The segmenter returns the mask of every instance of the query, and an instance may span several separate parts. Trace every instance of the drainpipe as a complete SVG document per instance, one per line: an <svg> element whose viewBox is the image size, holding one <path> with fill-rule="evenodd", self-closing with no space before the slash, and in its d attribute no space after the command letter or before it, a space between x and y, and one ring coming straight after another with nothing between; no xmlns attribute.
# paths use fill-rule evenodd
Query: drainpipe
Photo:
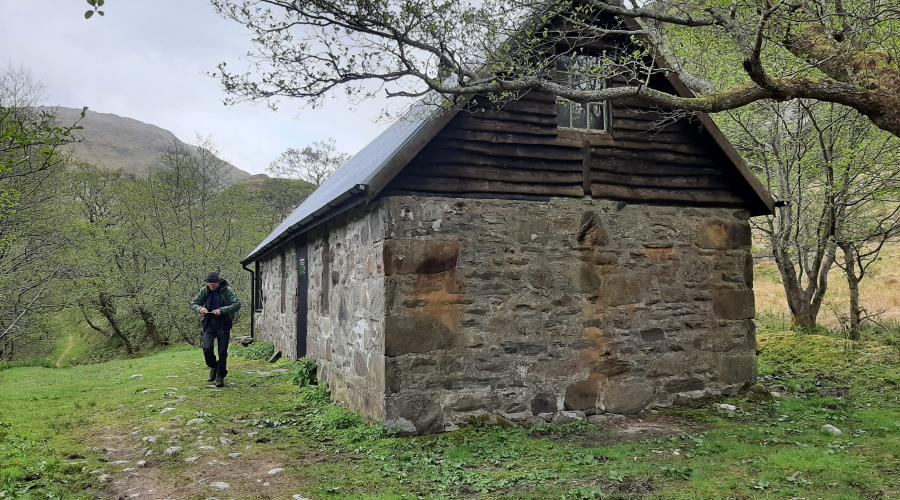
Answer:
<svg viewBox="0 0 900 500"><path fill-rule="evenodd" d="M256 288L255 272L247 267L247 263L242 263L242 268L246 271L250 273L251 277L251 284L250 288L251 294L251 298L249 306L250 312L250 335L251 339L255 339L255 313L256 293L255 286Z"/></svg>

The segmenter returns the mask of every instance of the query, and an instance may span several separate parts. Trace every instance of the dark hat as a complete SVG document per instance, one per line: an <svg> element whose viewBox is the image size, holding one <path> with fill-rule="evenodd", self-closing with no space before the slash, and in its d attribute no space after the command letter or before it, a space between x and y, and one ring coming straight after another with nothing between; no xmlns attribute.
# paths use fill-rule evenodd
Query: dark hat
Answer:
<svg viewBox="0 0 900 500"><path fill-rule="evenodd" d="M208 276L206 280L207 283L219 283L221 280L218 273L217 272L213 272L208 275Z"/></svg>

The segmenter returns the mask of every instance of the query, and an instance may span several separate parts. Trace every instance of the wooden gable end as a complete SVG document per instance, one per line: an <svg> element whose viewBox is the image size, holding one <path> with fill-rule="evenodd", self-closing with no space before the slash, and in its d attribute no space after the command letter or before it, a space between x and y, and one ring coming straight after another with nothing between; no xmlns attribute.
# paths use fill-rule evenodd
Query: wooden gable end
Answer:
<svg viewBox="0 0 900 500"><path fill-rule="evenodd" d="M618 100L609 104L607 132L587 131L558 127L556 98L552 95L532 92L515 100L498 104L478 95L452 118L386 187L384 193L423 193L466 196L547 197L553 196L592 197L627 201L738 207L749 209L753 214L769 213L769 209L745 176L750 175L735 154L730 157L708 129L709 119L690 116L680 118L640 99ZM632 48L627 38L615 37L600 43L582 46L588 53ZM650 79L649 86L675 95L690 91L675 88L670 78L658 73ZM618 22L611 18L599 18L597 22L614 27ZM551 21L558 29L560 20ZM623 84L612 80L609 85Z"/></svg>
<svg viewBox="0 0 900 500"><path fill-rule="evenodd" d="M617 200L747 207L753 203L753 194L731 162L697 120L685 118L667 122L666 115L639 101L614 103L611 107L609 133L583 132L557 127L555 98L551 95L533 93L496 107L481 97L475 98L475 110L461 110L387 187L385 194L404 192L471 195L563 196L582 197L586 195Z"/></svg>

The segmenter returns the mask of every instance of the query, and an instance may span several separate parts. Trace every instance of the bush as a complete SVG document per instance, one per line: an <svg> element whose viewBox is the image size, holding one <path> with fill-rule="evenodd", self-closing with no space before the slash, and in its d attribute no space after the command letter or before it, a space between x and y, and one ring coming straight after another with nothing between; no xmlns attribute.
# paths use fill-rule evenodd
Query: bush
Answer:
<svg viewBox="0 0 900 500"><path fill-rule="evenodd" d="M304 387L317 384L317 365L315 360L310 358L302 358L294 364L293 371L292 382L300 387Z"/></svg>
<svg viewBox="0 0 900 500"><path fill-rule="evenodd" d="M255 342L246 347L240 346L236 346L231 350L231 354L243 358L255 360L268 360L274 353L274 345L268 342L260 341L255 341Z"/></svg>

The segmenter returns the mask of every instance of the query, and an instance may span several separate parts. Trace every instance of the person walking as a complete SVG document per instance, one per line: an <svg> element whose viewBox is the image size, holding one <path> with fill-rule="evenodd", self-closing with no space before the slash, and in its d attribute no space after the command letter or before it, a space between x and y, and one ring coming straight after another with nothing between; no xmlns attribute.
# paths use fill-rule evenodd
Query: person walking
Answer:
<svg viewBox="0 0 900 500"><path fill-rule="evenodd" d="M227 281L220 278L217 272L212 272L207 277L206 284L198 293L191 303L192 310L202 318L202 348L206 364L210 369L208 382L214 382L216 387L224 387L224 379L227 374L227 364L228 348L232 326L235 315L241 308L241 302L234 290L230 287ZM218 343L218 360L214 348L214 343Z"/></svg>

